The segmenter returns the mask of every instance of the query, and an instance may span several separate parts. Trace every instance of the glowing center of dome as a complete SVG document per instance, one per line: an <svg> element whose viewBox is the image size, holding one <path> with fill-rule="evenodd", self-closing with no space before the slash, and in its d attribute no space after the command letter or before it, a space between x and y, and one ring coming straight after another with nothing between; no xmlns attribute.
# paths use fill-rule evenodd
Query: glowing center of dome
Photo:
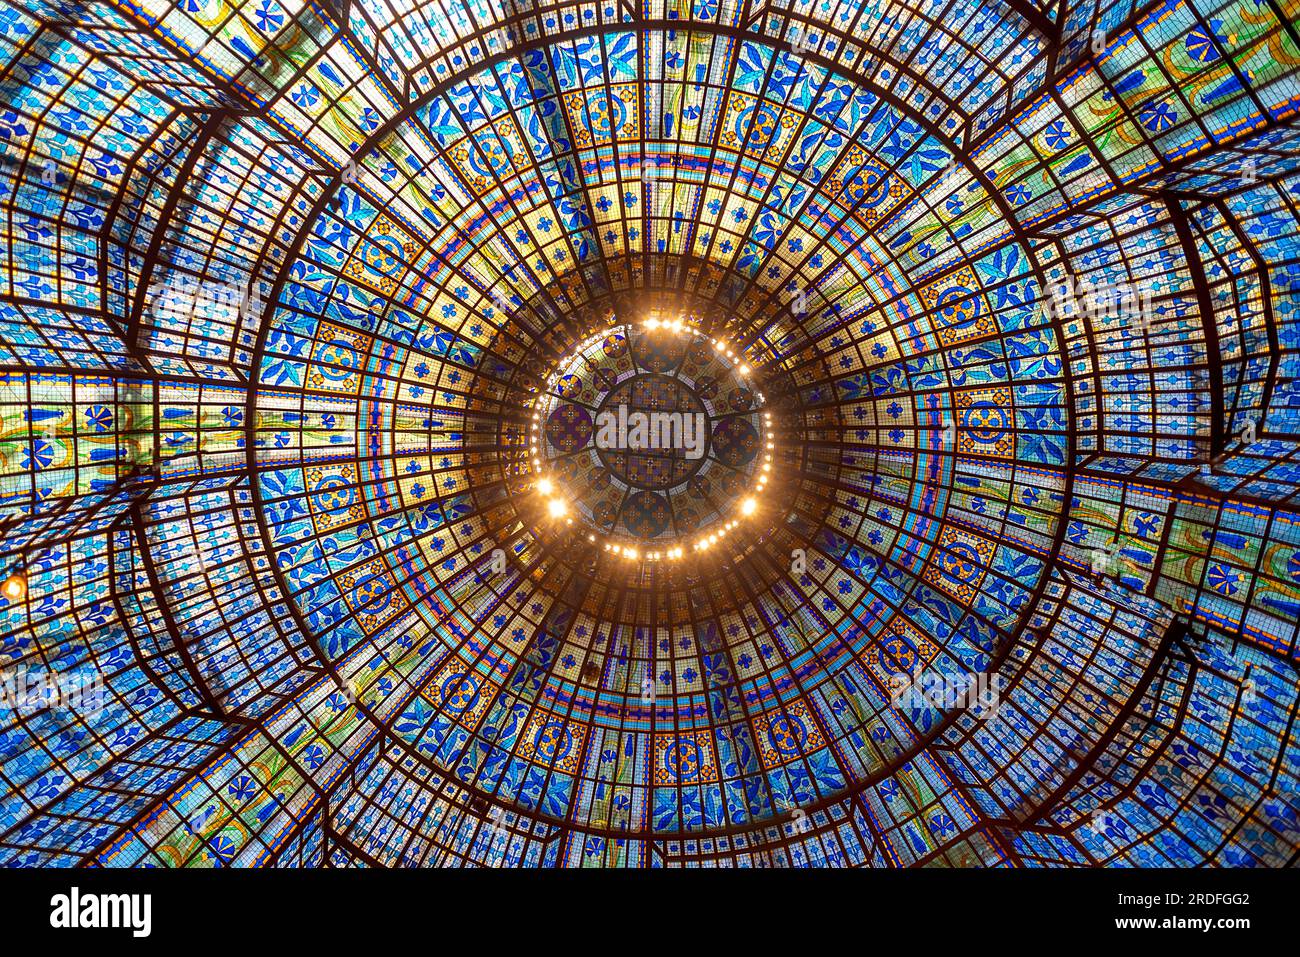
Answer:
<svg viewBox="0 0 1300 957"><path fill-rule="evenodd" d="M671 559L709 543L755 512L772 463L762 394L755 385L755 373L728 346L687 325L653 321L642 326L619 326L586 340L558 364L534 406L532 456L538 475L533 488L545 497L551 517L583 522L590 540L632 558Z"/></svg>

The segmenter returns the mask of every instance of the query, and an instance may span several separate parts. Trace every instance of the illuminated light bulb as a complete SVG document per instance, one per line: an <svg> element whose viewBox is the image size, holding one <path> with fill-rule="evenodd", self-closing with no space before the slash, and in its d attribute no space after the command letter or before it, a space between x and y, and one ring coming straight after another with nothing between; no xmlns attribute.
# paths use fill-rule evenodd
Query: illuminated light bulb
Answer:
<svg viewBox="0 0 1300 957"><path fill-rule="evenodd" d="M628 548L624 553L625 557L630 560L634 560L638 557L638 553L633 549Z"/></svg>
<svg viewBox="0 0 1300 957"><path fill-rule="evenodd" d="M567 507L563 500L556 498L548 501L548 511L551 516L555 518L563 517L567 511Z"/></svg>
<svg viewBox="0 0 1300 957"><path fill-rule="evenodd" d="M717 535L710 535L707 540L711 544L716 543L717 539Z"/></svg>
<svg viewBox="0 0 1300 957"><path fill-rule="evenodd" d="M655 318L650 318L646 323L646 327L651 330L655 330L659 328L661 323L659 319Z"/></svg>
<svg viewBox="0 0 1300 957"><path fill-rule="evenodd" d="M751 497L744 500L741 505L741 513L744 515L749 515L753 514L757 507L757 501Z"/></svg>
<svg viewBox="0 0 1300 957"><path fill-rule="evenodd" d="M739 368L739 372L742 376L746 376L751 372L750 367L746 364L741 364Z"/></svg>
<svg viewBox="0 0 1300 957"><path fill-rule="evenodd" d="M723 343L719 340L713 340L714 346L717 351L724 351L725 347Z"/></svg>
<svg viewBox="0 0 1300 957"><path fill-rule="evenodd" d="M542 478L537 483L537 489L542 495L549 496L554 492L554 483L548 478Z"/></svg>
<svg viewBox="0 0 1300 957"><path fill-rule="evenodd" d="M5 580L0 588L3 596L11 602L19 601L25 596L27 589L27 582L25 576L21 573L15 573Z"/></svg>
<svg viewBox="0 0 1300 957"><path fill-rule="evenodd" d="M594 543L596 540L594 535L589 535L588 537L589 541Z"/></svg>

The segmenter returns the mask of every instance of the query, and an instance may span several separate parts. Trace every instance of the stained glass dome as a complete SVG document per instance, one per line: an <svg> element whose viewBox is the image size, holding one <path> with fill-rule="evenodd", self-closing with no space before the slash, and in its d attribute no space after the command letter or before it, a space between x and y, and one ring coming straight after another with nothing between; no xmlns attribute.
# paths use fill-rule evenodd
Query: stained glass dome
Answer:
<svg viewBox="0 0 1300 957"><path fill-rule="evenodd" d="M0 864L33 866L1014 867L1288 865L1300 849L1297 634L1300 624L1300 38L1294 5L1253 0L1002 0L663 0L502 4L477 0L0 0L0 668Z"/></svg>

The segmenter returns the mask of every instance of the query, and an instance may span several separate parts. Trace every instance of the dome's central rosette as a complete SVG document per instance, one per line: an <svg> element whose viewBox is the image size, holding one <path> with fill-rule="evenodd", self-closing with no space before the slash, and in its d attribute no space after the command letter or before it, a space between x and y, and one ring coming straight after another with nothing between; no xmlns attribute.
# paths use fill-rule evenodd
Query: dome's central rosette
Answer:
<svg viewBox="0 0 1300 957"><path fill-rule="evenodd" d="M586 340L556 365L534 407L531 449L537 488L547 499L548 517L588 525L588 538L623 556L653 560L680 558L685 552L705 550L755 509L770 472L772 447L767 437L768 421L754 371L726 344L678 321L652 320L644 324L618 326Z"/></svg>
<svg viewBox="0 0 1300 957"><path fill-rule="evenodd" d="M709 417L699 396L683 382L671 376L647 373L623 380L606 395L596 416L593 443L603 464L627 484L638 489L661 490L681 485L700 471L709 446Z"/></svg>

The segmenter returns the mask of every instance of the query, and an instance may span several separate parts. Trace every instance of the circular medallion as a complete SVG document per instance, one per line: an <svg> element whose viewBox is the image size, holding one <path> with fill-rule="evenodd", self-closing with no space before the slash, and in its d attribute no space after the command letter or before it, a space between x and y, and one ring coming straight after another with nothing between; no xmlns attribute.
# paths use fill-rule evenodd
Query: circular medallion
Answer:
<svg viewBox="0 0 1300 957"><path fill-rule="evenodd" d="M586 525L591 539L638 556L677 553L706 539L710 544L755 509L751 497L762 489L772 460L765 446L766 416L752 370L726 346L679 322L655 327L620 326L592 336L577 347L544 378L545 390L534 404L532 458L551 518Z"/></svg>

